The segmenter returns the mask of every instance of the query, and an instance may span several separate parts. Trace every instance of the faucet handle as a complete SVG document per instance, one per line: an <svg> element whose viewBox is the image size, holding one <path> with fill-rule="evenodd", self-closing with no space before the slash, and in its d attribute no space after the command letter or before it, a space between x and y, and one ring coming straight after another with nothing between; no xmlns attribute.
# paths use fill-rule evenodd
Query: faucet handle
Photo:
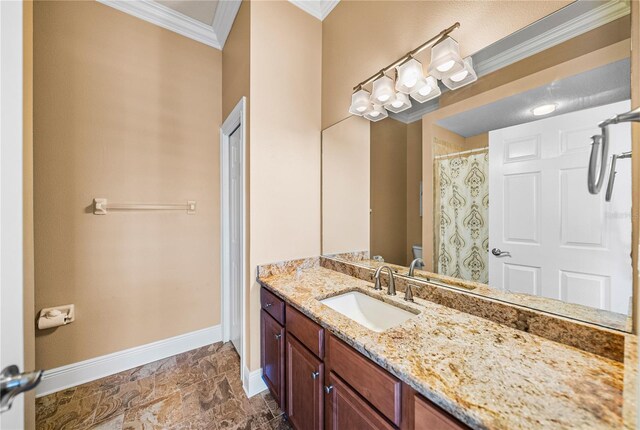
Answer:
<svg viewBox="0 0 640 430"><path fill-rule="evenodd" d="M414 302L413 294L412 290L412 286L411 284L407 284L405 292L404 300L411 302Z"/></svg>

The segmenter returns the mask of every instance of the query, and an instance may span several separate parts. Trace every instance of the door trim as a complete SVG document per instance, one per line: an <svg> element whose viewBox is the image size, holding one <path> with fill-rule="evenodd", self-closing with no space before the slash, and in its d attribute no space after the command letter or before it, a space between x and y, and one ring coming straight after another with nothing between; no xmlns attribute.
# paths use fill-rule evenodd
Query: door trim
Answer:
<svg viewBox="0 0 640 430"><path fill-rule="evenodd" d="M0 90L2 96L0 102L0 139L2 143L0 151L0 328L0 362L3 366L15 364L24 372L23 259L23 3L1 1L0 6ZM11 410L0 415L0 428L24 428L24 394L14 399Z"/></svg>
<svg viewBox="0 0 640 430"><path fill-rule="evenodd" d="M241 187L243 191L242 206L242 219L240 260L241 272L241 300L242 306L240 352L240 379L245 382L245 373L246 365L244 352L246 348L245 343L247 339L246 330L246 271L246 130L245 120L246 116L246 98L242 97L222 125L220 129L220 169L221 199L220 203L221 219L221 228L220 232L221 244L221 314L222 336L224 342L230 340L231 315L230 310L230 265L229 214L227 210L230 206L228 171L229 161L229 142L230 136L239 126L242 167L241 172ZM243 383L244 390L248 393L248 387Z"/></svg>

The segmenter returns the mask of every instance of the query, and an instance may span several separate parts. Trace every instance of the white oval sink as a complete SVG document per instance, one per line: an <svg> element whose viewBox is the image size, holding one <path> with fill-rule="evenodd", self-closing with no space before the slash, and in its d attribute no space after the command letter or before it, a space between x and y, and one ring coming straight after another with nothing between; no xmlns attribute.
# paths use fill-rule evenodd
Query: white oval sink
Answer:
<svg viewBox="0 0 640 430"><path fill-rule="evenodd" d="M336 296L321 300L320 302L351 319L372 330L378 332L382 332L388 329L401 324L405 321L417 315L410 312L374 298L370 296L357 291L352 291Z"/></svg>

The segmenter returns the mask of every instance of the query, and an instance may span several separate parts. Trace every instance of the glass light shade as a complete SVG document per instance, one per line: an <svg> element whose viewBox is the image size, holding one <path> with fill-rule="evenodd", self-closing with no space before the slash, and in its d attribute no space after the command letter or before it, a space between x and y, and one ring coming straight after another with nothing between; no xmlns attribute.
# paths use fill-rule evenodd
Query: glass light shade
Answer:
<svg viewBox="0 0 640 430"><path fill-rule="evenodd" d="M397 78L395 88L399 93L409 94L415 90L416 86L424 77L422 66L420 62L412 58L410 60L396 68L397 72Z"/></svg>
<svg viewBox="0 0 640 430"><path fill-rule="evenodd" d="M532 112L534 116L542 116L547 115L553 112L557 109L558 104L545 104L532 109Z"/></svg>
<svg viewBox="0 0 640 430"><path fill-rule="evenodd" d="M411 93L411 97L417 101L423 103L427 101L435 98L441 95L441 91L435 78L429 76L425 79L417 86L415 91Z"/></svg>
<svg viewBox="0 0 640 430"><path fill-rule="evenodd" d="M352 94L352 100L349 112L355 115L362 116L365 112L370 106L370 93L362 88L361 90L357 91Z"/></svg>
<svg viewBox="0 0 640 430"><path fill-rule="evenodd" d="M383 119L389 116L385 108L380 105L374 104L365 112L364 117L369 120L375 122Z"/></svg>
<svg viewBox="0 0 640 430"><path fill-rule="evenodd" d="M477 75L473 68L472 60L471 56L464 59L464 69L458 72L454 73L447 77L442 80L443 84L445 84L448 88L453 90L469 84L475 82L477 79Z"/></svg>
<svg viewBox="0 0 640 430"><path fill-rule="evenodd" d="M384 106L387 110L395 113L399 113L411 107L411 102L409 98L406 94L402 93L396 93L395 100L389 103Z"/></svg>
<svg viewBox="0 0 640 430"><path fill-rule="evenodd" d="M394 83L392 79L387 76L382 76L373 82L373 87L371 97L371 101L373 104L382 105L392 102L395 96Z"/></svg>
<svg viewBox="0 0 640 430"><path fill-rule="evenodd" d="M429 64L428 71L429 75L441 80L457 73L464 69L464 63L460 55L458 43L450 37L447 37L441 42L433 46L431 50L431 63Z"/></svg>

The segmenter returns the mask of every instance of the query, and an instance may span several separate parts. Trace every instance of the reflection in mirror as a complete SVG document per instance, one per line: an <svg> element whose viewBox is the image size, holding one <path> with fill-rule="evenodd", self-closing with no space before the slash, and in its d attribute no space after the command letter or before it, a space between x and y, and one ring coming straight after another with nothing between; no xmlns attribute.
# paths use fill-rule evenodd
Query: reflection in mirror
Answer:
<svg viewBox="0 0 640 430"><path fill-rule="evenodd" d="M626 13L611 22L602 22L583 32L505 64L501 52L516 52L547 35L561 32L569 21L589 13L596 6L580 1L472 55L479 77L477 82L454 92L444 90L440 99L421 104L414 101L411 109L374 123L354 116L323 131L323 254L356 260L361 266L376 267L384 261L406 276L413 260L423 258L424 265L418 264L413 275L443 286L464 287L465 291L621 330L630 329L632 282L631 243L631 125L626 121L608 127L610 145L605 162L594 160L597 169L604 167L602 192L592 195L587 185L592 137L603 132L597 125L607 119L630 111L630 21Z"/></svg>

